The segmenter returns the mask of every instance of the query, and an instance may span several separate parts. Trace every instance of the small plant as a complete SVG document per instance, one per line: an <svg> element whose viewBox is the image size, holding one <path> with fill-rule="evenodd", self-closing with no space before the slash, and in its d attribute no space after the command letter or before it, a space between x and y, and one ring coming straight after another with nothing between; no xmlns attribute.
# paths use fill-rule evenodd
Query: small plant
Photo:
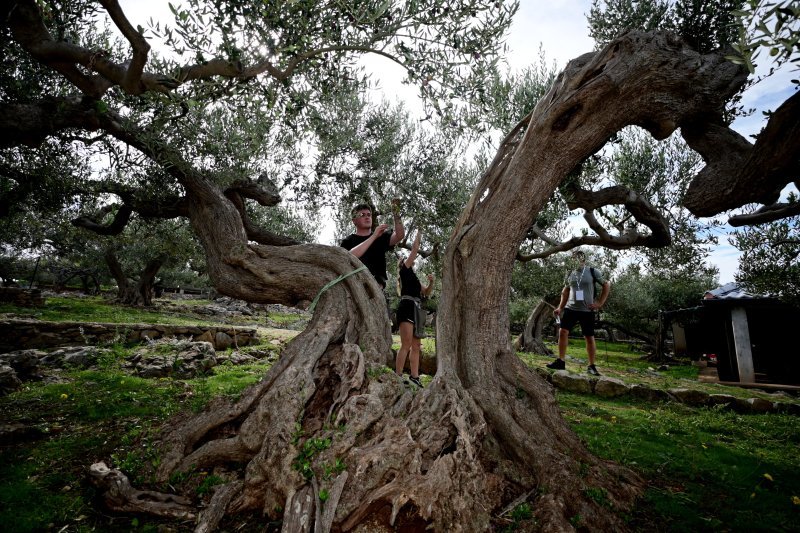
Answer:
<svg viewBox="0 0 800 533"><path fill-rule="evenodd" d="M514 508L511 513L511 518L516 522L530 519L533 515L532 509L530 503L524 502Z"/></svg>
<svg viewBox="0 0 800 533"><path fill-rule="evenodd" d="M323 466L323 479L327 480L331 478L333 474L338 474L342 472L347 468L344 462L341 458L337 458L333 465L325 464Z"/></svg>
<svg viewBox="0 0 800 533"><path fill-rule="evenodd" d="M319 493L319 497L320 501L324 503L325 502L329 499L330 495L328 490L326 489L321 489Z"/></svg>
<svg viewBox="0 0 800 533"><path fill-rule="evenodd" d="M519 530L522 526L522 522L533 518L533 511L531 505L527 502L523 502L518 505L511 511L510 515L511 523L508 524L500 530L504 533L510 533Z"/></svg>
<svg viewBox="0 0 800 533"><path fill-rule="evenodd" d="M311 463L312 463L314 456L330 447L331 443L331 438L315 438L307 439L303 444L300 452L293 462L292 467L302 475L307 480L312 478L314 474Z"/></svg>
<svg viewBox="0 0 800 533"><path fill-rule="evenodd" d="M382 375L388 373L393 372L393 370L386 366L372 366L367 370L367 374L369 378L376 379Z"/></svg>
<svg viewBox="0 0 800 533"><path fill-rule="evenodd" d="M606 490L602 488L598 487L587 487L584 491L587 497L588 497L597 503L598 505L606 507L610 507L610 502Z"/></svg>
<svg viewBox="0 0 800 533"><path fill-rule="evenodd" d="M223 483L224 479L218 476L214 475L209 475L204 478L200 485L196 488L196 492L199 496L210 492L213 487Z"/></svg>

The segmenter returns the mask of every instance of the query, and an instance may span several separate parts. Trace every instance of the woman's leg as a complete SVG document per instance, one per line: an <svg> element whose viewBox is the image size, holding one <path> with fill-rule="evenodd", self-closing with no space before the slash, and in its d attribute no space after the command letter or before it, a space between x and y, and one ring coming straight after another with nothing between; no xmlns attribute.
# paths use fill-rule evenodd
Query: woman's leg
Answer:
<svg viewBox="0 0 800 533"><path fill-rule="evenodd" d="M421 339L416 338L412 338L410 361L411 376L415 378L419 376L419 366L421 351Z"/></svg>
<svg viewBox="0 0 800 533"><path fill-rule="evenodd" d="M406 359L412 349L413 335L413 324L404 320L399 326L399 330L401 341L401 346L397 353L396 360L396 374L402 376Z"/></svg>

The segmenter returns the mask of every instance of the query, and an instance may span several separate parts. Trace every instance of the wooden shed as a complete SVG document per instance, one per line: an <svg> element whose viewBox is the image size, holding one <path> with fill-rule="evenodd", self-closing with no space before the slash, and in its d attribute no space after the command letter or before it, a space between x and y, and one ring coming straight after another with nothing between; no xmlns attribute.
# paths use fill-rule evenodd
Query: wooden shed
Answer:
<svg viewBox="0 0 800 533"><path fill-rule="evenodd" d="M717 363L717 370L720 381L745 384L768 383L791 385L800 385L800 346L794 338L795 328L800 327L800 310L769 296L751 294L742 290L733 282L705 293L701 305L695 308L670 312L675 343L676 353L682 348L689 356L698 357L703 354L715 354Z"/></svg>

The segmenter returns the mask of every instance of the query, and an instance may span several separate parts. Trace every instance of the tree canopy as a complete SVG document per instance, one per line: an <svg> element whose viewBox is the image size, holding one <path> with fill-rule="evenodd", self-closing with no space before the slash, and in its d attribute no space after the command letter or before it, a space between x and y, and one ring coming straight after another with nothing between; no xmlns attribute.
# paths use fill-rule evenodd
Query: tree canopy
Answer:
<svg viewBox="0 0 800 533"><path fill-rule="evenodd" d="M682 203L694 216L712 216L751 203L773 204L783 187L797 178L798 94L776 109L754 144L729 128L725 108L746 81L749 72L716 49L702 49L673 33L629 31L569 63L529 111L510 128L459 215L442 256L443 276L437 323L437 374L417 395L407 392L398 378L382 371L392 351L383 293L355 257L340 248L298 243L273 227L262 227L251 212L279 204L278 175L298 160L298 147L335 93L366 83L356 64L361 55L375 52L403 65L434 115L469 122L461 106L486 100L486 80L502 48L500 40L517 5L494 1L420 2L302 1L271 3L191 1L176 10L173 27L153 26L173 50L158 57L115 0L66 2L22 0L3 7L2 51L20 63L0 74L0 148L9 152L53 142L72 154L80 169L97 156L107 163L86 186L108 200L99 217L83 217L80 224L103 234L118 234L135 217L186 218L205 253L209 279L219 292L253 302L318 303L308 328L284 348L281 357L260 382L234 400L223 400L164 429L161 458L154 476L159 487L195 468L213 468L224 480L200 515L196 500L150 491L106 491L105 500L113 509L198 519L198 529L213 530L226 513L257 511L281 520L288 531L312 524L321 531L348 530L372 522L388 529L400 521L441 531L488 530L505 507L529 499L542 529L569 530L576 515L589 530L618 530L645 483L631 468L605 462L589 453L558 412L550 386L516 357L509 341L509 288L518 251L558 188L570 207L582 207L595 234L562 244L561 250L579 243L609 246L660 245L671 239L667 219L644 196L622 186L585 187L596 153L626 128L636 125L661 142L677 131L705 163L688 179ZM29 180L60 179L51 164L42 174L3 172L4 192L23 194ZM117 471L99 466L92 470L102 486L120 488L128 481ZM346 467L334 477L324 472L338 460ZM588 497L588 488L604 491L604 502ZM635 223L614 211L624 204ZM126 46L116 46L112 33L122 34ZM366 155L381 144L357 146ZM607 211L611 232L600 222Z"/></svg>

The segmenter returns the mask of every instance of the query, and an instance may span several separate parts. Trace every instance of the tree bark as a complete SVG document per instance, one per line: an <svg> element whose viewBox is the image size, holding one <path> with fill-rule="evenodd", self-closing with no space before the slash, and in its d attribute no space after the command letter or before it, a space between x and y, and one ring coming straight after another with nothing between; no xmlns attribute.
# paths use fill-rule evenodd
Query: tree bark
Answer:
<svg viewBox="0 0 800 533"><path fill-rule="evenodd" d="M553 351L549 347L545 345L542 335L543 330L546 324L552 322L553 317L552 313L554 306L550 303L542 299L531 311L523 331L514 343L514 350L529 352L541 355L553 355Z"/></svg>
<svg viewBox="0 0 800 533"><path fill-rule="evenodd" d="M166 256L161 256L151 259L140 274L138 282L134 283L127 277L113 250L108 249L103 256L109 269L117 284L118 288L116 301L123 304L141 306L153 306L152 301L154 290L155 277L166 260Z"/></svg>
<svg viewBox="0 0 800 533"><path fill-rule="evenodd" d="M661 140L686 122L717 113L746 76L719 55L700 56L671 36L629 33L603 49L572 61L524 124L524 135L510 134L459 219L444 256L443 287L437 315L437 372L430 384L420 391L408 390L385 366L391 343L383 295L374 280L363 272L346 278L322 293L309 327L287 345L280 360L234 404L218 398L201 414L168 424L157 480L167 481L173 473L212 468L232 481L209 515L255 510L309 529L348 531L362 525L378 531L404 527L441 531L482 531L498 525L497 514L511 502L530 501L542 531L572 531L579 516L579 527L594 531L625 530L622 515L642 492L644 481L629 469L597 458L588 452L560 414L550 385L516 358L509 340L508 296L513 263L521 241L553 190L570 172L624 126L636 123ZM249 244L237 208L216 188L170 154L137 144L170 171L186 190L191 222L207 253L210 278L219 292L249 301L294 303L312 300L325 282L355 270L361 264L343 249L315 245L271 246ZM587 496L587 488L604 491L605 506ZM201 518L198 531L213 527ZM122 139L126 132L109 128Z"/></svg>

